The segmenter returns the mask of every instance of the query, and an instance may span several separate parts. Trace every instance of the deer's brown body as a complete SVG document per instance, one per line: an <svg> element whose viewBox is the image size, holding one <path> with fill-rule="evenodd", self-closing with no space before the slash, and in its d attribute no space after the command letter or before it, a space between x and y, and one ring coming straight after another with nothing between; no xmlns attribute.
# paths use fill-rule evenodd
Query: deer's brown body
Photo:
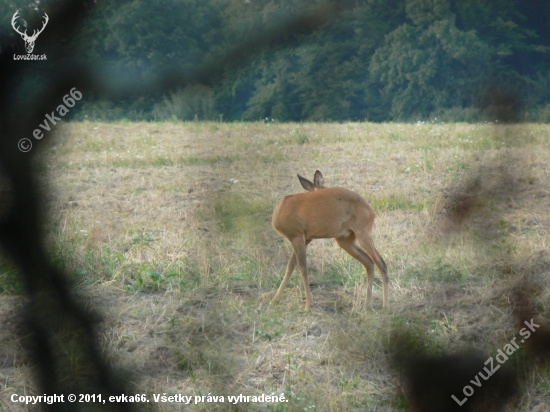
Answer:
<svg viewBox="0 0 550 412"><path fill-rule="evenodd" d="M371 233L374 220L374 212L365 199L358 194L348 189L340 187L324 188L322 173L316 170L314 183L298 175L303 186L308 192L289 195L284 197L275 207L272 220L273 227L280 234L288 239L292 244L294 251L289 260L284 278L272 302L278 302L297 263L303 280L306 296L306 310L310 309L312 300L307 277L306 250L307 245L314 239L325 238L334 238L343 249L365 266L367 273L368 286L367 295L367 305L371 304L372 287L375 263L381 273L383 288L383 308L387 307L388 280L386 264L375 248Z"/></svg>
<svg viewBox="0 0 550 412"><path fill-rule="evenodd" d="M348 189L340 187L332 187L311 192L294 194L286 196L275 206L272 222L274 229L289 240L293 237L304 236L306 241L314 239L347 237L354 232L353 228L363 224L367 230L371 231L374 218L374 213L366 200L356 193Z"/></svg>

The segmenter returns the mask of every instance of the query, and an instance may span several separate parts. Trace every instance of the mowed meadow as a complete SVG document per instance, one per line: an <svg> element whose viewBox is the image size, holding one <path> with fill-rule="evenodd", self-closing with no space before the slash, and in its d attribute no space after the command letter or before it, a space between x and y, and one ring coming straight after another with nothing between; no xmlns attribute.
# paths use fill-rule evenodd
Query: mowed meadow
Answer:
<svg viewBox="0 0 550 412"><path fill-rule="evenodd" d="M99 123L63 123L54 135L45 136L37 161L43 188L46 238L53 262L68 271L81 295L103 315L100 332L105 351L115 366L129 373L139 394L224 395L226 403L203 403L183 407L191 411L229 410L228 395L285 394L288 403L239 403L233 410L407 411L412 407L396 356L404 337L421 352L430 355L477 350L488 358L518 335L517 307L527 307L544 330L550 318L550 126L532 124L510 125L495 124L251 123ZM312 241L307 252L313 304L311 312L304 311L305 301L300 275L296 269L279 305L269 305L281 281L291 252L290 243L271 228L272 207L285 195L303 191L296 174L312 179L316 169L322 170L326 186L344 186L364 196L376 213L373 235L376 247L388 265L390 310L383 313L380 276L376 268L372 310L365 309L366 277L364 268L329 239ZM13 322L23 302L13 269L3 262L0 268L0 304L1 402L5 410L26 410L23 405L10 403L10 394L33 394L37 391ZM550 411L550 367L521 362L531 353L525 345L508 361L519 373L522 387L507 411ZM148 409L162 411L183 410L179 403L150 403ZM67 348L67 359L84 369L87 365Z"/></svg>

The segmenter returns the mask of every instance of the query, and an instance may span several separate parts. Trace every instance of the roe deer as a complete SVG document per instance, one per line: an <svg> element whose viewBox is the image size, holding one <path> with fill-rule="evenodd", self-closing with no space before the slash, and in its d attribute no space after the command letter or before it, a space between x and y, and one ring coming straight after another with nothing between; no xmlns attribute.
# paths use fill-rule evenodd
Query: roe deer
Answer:
<svg viewBox="0 0 550 412"><path fill-rule="evenodd" d="M371 305L372 286L374 277L374 263L381 273L383 292L383 308L388 309L388 283L387 266L375 247L371 233L374 219L374 212L367 202L358 194L345 188L339 187L325 188L322 173L317 169L314 178L314 183L298 175L301 185L309 192L288 195L279 201L275 207L272 219L272 224L275 230L290 241L294 250L289 260L283 280L271 304L279 301L290 277L297 263L301 274L304 285L306 297L306 311L311 308L312 300L307 276L306 253L307 246L313 239L328 238L335 238L339 246L366 267L368 285L366 301L367 306Z"/></svg>

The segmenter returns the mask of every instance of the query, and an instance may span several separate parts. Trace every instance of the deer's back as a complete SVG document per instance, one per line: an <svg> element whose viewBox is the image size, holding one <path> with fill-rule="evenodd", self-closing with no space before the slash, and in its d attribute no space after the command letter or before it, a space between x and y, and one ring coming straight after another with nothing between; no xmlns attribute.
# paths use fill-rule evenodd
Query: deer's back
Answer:
<svg viewBox="0 0 550 412"><path fill-rule="evenodd" d="M372 226L374 214L366 200L356 193L348 189L340 187L332 187L310 192L294 194L284 197L275 207L272 222L274 229L285 237L290 238L304 234L308 239L319 238L326 238L346 236L358 225L365 225Z"/></svg>

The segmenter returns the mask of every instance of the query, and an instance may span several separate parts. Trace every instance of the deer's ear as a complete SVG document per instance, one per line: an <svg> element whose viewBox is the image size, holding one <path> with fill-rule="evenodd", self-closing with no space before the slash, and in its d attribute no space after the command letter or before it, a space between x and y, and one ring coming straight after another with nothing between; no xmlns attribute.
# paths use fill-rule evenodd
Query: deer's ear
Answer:
<svg viewBox="0 0 550 412"><path fill-rule="evenodd" d="M316 170L314 177L314 184L317 189L323 189L325 188L324 183L324 179L321 172L318 170Z"/></svg>
<svg viewBox="0 0 550 412"><path fill-rule="evenodd" d="M298 174L297 175L298 179L299 179L302 186L305 190L309 191L313 191L315 190L315 186L312 182Z"/></svg>

